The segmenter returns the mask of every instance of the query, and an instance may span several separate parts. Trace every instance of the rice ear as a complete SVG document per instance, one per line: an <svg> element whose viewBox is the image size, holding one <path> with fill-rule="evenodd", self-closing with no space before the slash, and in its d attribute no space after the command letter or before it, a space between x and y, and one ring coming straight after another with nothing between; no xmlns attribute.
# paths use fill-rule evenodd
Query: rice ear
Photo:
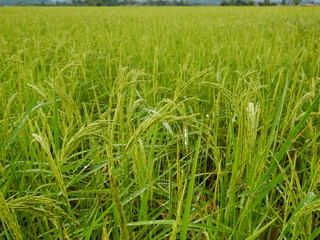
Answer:
<svg viewBox="0 0 320 240"><path fill-rule="evenodd" d="M9 207L1 192L0 193L0 217L7 227L9 232L14 239L21 240L23 239L22 233L18 222L17 219L14 209Z"/></svg>

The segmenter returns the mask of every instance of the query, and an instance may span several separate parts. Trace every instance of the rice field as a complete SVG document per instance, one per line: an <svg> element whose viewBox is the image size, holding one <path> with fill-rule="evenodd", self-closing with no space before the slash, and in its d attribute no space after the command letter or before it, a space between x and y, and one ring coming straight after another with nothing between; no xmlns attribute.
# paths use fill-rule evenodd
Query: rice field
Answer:
<svg viewBox="0 0 320 240"><path fill-rule="evenodd" d="M1 7L0 15L0 239L203 239L296 239L311 240L320 238L320 91L320 8L292 7L163 7L71 8Z"/></svg>

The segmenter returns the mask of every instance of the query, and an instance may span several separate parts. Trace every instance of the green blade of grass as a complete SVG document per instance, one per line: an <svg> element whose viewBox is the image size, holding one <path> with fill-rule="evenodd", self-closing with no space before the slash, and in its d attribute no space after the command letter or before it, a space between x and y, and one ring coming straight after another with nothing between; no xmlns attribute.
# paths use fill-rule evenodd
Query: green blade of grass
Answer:
<svg viewBox="0 0 320 240"><path fill-rule="evenodd" d="M287 139L281 147L279 151L275 156L278 161L279 162L280 162L293 142L293 141L298 135L302 127L305 123L308 118L312 112L318 104L320 100L320 94L319 94L308 109L298 123L290 132Z"/></svg>
<svg viewBox="0 0 320 240"><path fill-rule="evenodd" d="M263 226L263 227L256 231L250 236L245 239L247 240L252 240L257 239L260 234L261 236L261 232L262 233L270 226L279 218L277 217L271 221L267 224Z"/></svg>
<svg viewBox="0 0 320 240"><path fill-rule="evenodd" d="M319 94L310 106L298 123L290 132L287 139L281 147L279 151L280 152L277 152L275 156L275 161L271 165L268 170L261 179L256 189L259 189L262 185L264 181L268 178L277 165L277 161L279 164L283 158L293 142L293 141L297 135L298 135L300 130L312 112L319 102L320 100L320 94Z"/></svg>
<svg viewBox="0 0 320 240"><path fill-rule="evenodd" d="M60 131L59 124L58 107L58 102L56 98L56 87L54 82L53 84L53 121L54 141L55 149L56 153L58 153L60 149Z"/></svg>
<svg viewBox="0 0 320 240"><path fill-rule="evenodd" d="M318 239L318 237L320 234L320 227L319 227L317 228L313 231L313 232L310 237L311 240Z"/></svg>
<svg viewBox="0 0 320 240"><path fill-rule="evenodd" d="M150 220L133 222L127 223L128 226L139 227L137 226L154 225L173 225L176 220L169 219L167 220ZM234 232L232 228L226 228L214 226L203 224L199 224L191 222L189 222L188 225L189 228L202 229L209 229L215 231L227 233L230 233ZM235 233L239 234L244 237L245 233L237 231L235 231Z"/></svg>
<svg viewBox="0 0 320 240"><path fill-rule="evenodd" d="M187 197L186 200L185 209L182 220L181 239L184 240L185 240L187 236L187 232L189 224L189 220L191 208L192 199L195 181L196 171L198 159L200 148L201 139L199 136L195 147L195 154L193 159L191 173L189 182L188 187Z"/></svg>
<svg viewBox="0 0 320 240"><path fill-rule="evenodd" d="M306 195L302 200L295 210L292 216L288 219L287 223L283 229L279 237L279 239L282 239L283 237L288 235L288 231L289 233L293 227L293 223L297 218L298 217L306 214L306 209L314 204L317 204L317 210L319 206L319 202L316 200L319 200L319 197L315 194L312 192L310 192L306 194Z"/></svg>

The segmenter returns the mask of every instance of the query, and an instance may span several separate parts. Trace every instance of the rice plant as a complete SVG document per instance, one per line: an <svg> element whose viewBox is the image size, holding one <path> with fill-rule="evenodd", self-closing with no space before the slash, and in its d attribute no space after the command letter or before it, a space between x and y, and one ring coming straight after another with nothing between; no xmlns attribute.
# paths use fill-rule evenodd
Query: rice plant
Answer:
<svg viewBox="0 0 320 240"><path fill-rule="evenodd" d="M0 217L0 239L280 239L318 239L320 235L320 190L318 186L320 179L320 105L320 9L299 7L272 7L268 8L248 7L192 7L188 8L168 7L71 8L2 7L0 11Z"/></svg>

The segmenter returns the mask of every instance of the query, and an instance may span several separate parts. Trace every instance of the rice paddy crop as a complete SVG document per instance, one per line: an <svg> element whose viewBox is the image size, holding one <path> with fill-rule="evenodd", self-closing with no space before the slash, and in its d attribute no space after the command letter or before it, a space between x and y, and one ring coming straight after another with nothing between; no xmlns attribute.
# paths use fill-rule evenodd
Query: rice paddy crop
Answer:
<svg viewBox="0 0 320 240"><path fill-rule="evenodd" d="M84 8L3 8L0 14L0 239L283 239L319 239L320 229L320 139L320 8L286 7L259 8L255 7L223 7L158 8L154 7Z"/></svg>

